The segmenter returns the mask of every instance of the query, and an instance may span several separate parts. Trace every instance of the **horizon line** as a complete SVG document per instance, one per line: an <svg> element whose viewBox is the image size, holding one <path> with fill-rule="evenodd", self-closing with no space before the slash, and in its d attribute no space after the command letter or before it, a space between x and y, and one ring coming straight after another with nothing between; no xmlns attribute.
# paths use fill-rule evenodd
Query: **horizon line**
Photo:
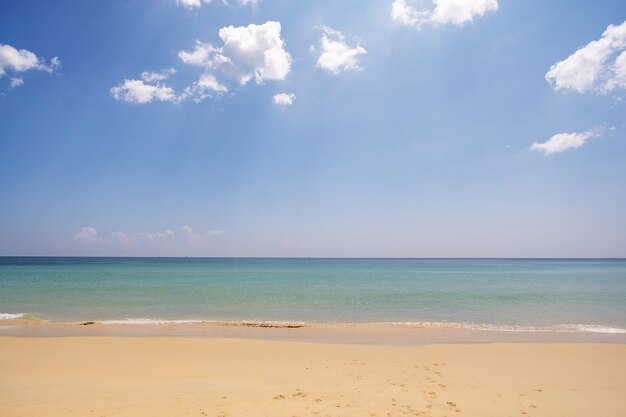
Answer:
<svg viewBox="0 0 626 417"><path fill-rule="evenodd" d="M303 256L114 256L92 255L0 255L0 258L94 258L109 259L113 258L128 259L282 259L305 260L309 259L318 260L622 260L626 261L626 257L325 257L311 256L307 257Z"/></svg>

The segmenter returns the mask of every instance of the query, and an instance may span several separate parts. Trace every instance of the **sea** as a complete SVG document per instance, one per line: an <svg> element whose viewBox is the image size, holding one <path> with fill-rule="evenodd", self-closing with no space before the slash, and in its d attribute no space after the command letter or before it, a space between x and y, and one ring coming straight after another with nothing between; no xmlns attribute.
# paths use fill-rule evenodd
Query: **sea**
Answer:
<svg viewBox="0 0 626 417"><path fill-rule="evenodd" d="M0 320L26 319L60 323L84 322L137 324L214 322L219 323L289 323L319 325L380 323L508 331L534 331L626 333L626 259L353 259L161 258L43 257L0 257Z"/></svg>

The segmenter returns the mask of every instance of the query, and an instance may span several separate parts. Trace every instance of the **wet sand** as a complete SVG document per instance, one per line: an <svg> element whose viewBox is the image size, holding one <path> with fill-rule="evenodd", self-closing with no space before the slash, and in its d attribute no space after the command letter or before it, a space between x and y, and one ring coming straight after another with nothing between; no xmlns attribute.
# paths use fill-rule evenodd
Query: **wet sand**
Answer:
<svg viewBox="0 0 626 417"><path fill-rule="evenodd" d="M106 324L92 321L73 323L55 323L38 320L15 319L11 320L0 320L0 336L35 337L102 336L146 337L183 337L226 338L323 343L404 346L434 344L479 343L617 343L626 344L626 333L566 332L546 331L498 331L422 325L356 324L310 324L247 322L210 322L159 324L132 324L122 323Z"/></svg>
<svg viewBox="0 0 626 417"><path fill-rule="evenodd" d="M362 344L305 343L238 339L167 337L0 337L0 415L8 417L35 416L315 416L626 416L626 344L554 344L536 343L514 344L462 344L411 346L377 346Z"/></svg>

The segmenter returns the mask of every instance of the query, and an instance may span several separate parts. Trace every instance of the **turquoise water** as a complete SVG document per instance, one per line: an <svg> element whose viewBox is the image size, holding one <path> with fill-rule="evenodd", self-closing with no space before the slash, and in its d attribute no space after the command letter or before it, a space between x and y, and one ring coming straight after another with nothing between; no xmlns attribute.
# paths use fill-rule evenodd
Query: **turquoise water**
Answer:
<svg viewBox="0 0 626 417"><path fill-rule="evenodd" d="M261 321L336 323L398 322L519 330L531 329L554 329L578 331L626 332L626 260L410 260L350 259L235 259L165 258L28 258L0 257L0 317L11 318L24 314L30 318L57 321L127 321L132 322L180 320Z"/></svg>

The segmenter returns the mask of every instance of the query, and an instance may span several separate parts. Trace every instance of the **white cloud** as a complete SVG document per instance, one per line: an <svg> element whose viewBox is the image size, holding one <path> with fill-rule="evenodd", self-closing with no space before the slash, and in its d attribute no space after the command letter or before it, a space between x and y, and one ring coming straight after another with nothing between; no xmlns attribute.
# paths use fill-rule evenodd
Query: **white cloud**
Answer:
<svg viewBox="0 0 626 417"><path fill-rule="evenodd" d="M606 86L606 90L609 91L613 90L616 88L626 88L626 51L624 51L616 58L615 62L612 67L613 77L607 82Z"/></svg>
<svg viewBox="0 0 626 417"><path fill-rule="evenodd" d="M230 26L221 28L218 34L223 43L221 47L197 40L193 50L181 51L177 54L183 63L204 68L204 72L197 81L185 89L183 96L194 96L197 102L210 95L226 93L229 89L225 82L217 78L235 79L240 85L244 85L253 79L260 84L267 80L282 80L290 73L291 63L291 57L284 47L284 43L281 37L281 26L279 22L269 21L260 25L253 24L239 27Z"/></svg>
<svg viewBox="0 0 626 417"><path fill-rule="evenodd" d="M322 26L323 34L321 40L321 53L317 62L317 66L334 74L347 70L359 70L363 68L359 64L359 56L368 53L365 49L359 45L352 48L348 46L342 33L327 26Z"/></svg>
<svg viewBox="0 0 626 417"><path fill-rule="evenodd" d="M283 106L291 106L296 97L295 94L291 93L281 93L274 95L272 99L274 104L276 105Z"/></svg>
<svg viewBox="0 0 626 417"><path fill-rule="evenodd" d="M126 233L119 231L117 231L111 234L111 241L119 243L123 245L128 245L132 243L133 241L131 237Z"/></svg>
<svg viewBox="0 0 626 417"><path fill-rule="evenodd" d="M240 84L244 84L253 76L258 84L266 80L282 80L290 73L291 63L291 56L284 48L284 43L281 37L281 23L273 20L260 25L251 24L247 26L236 27L232 26L224 27L219 30L219 36L224 44L221 49L224 56L228 57L239 74Z"/></svg>
<svg viewBox="0 0 626 417"><path fill-rule="evenodd" d="M196 82L184 88L181 94L177 94L173 89L163 82L176 72L173 68L158 72L143 72L140 79L127 79L109 90L115 99L136 103L148 103L154 101L180 102L192 96L197 103L207 97L223 94L229 91L228 85L223 79L237 80L240 85L246 85L252 78L259 84L269 80L282 80L289 74L291 67L291 56L285 49L281 34L281 23L270 21L263 24L234 27L230 26L221 28L218 33L223 43L220 47L197 41L193 49L179 51L178 56L183 63L205 69Z"/></svg>
<svg viewBox="0 0 626 417"><path fill-rule="evenodd" d="M4 44L0 44L0 79L9 71L15 73L19 73L31 70L39 70L51 73L60 67L60 60L57 56L51 59L50 64L46 64L45 60L38 57L32 52L25 49L17 49L10 45ZM13 89L22 85L24 81L21 77L13 77L10 81L9 89Z"/></svg>
<svg viewBox="0 0 626 417"><path fill-rule="evenodd" d="M604 93L613 89L626 87L626 59L623 52L613 60L614 57L626 48L626 21L619 26L609 25L602 35L600 39L592 41L585 46L580 48L575 52L565 59L552 65L545 78L556 90L569 89L582 93L592 91L599 93Z"/></svg>
<svg viewBox="0 0 626 417"><path fill-rule="evenodd" d="M59 58L55 56L51 60L50 65L48 65L42 64L40 68L41 69L47 72L51 73L55 71L60 68L61 64L61 62Z"/></svg>
<svg viewBox="0 0 626 417"><path fill-rule="evenodd" d="M584 132L566 133L560 133L553 136L550 139L543 143L533 143L529 150L542 152L546 155L549 155L563 152L569 149L578 148L584 145L589 139L603 135L603 129L593 129Z"/></svg>
<svg viewBox="0 0 626 417"><path fill-rule="evenodd" d="M40 65L38 57L33 53L24 49L18 50L9 45L0 44L0 76L6 74L6 69L10 69L16 72L22 72L31 69L36 69Z"/></svg>
<svg viewBox="0 0 626 417"><path fill-rule="evenodd" d="M175 236L174 232L168 229L163 232L140 232L136 234L136 237L140 239L152 242L161 242L173 240Z"/></svg>
<svg viewBox="0 0 626 417"><path fill-rule="evenodd" d="M23 79L21 78L11 78L10 81L10 88L13 89L23 85Z"/></svg>
<svg viewBox="0 0 626 417"><path fill-rule="evenodd" d="M92 245L108 246L109 247L119 245L140 247L147 245L170 244L176 241L177 235L175 232L169 229L161 232L139 232L131 234L125 232L119 231L114 232L107 236L100 236L95 228L91 227L83 227L81 230L73 235L73 240ZM194 233L190 226L181 226L179 237L188 242L197 243L205 241L214 236L225 234L225 231L212 231L202 234Z"/></svg>
<svg viewBox="0 0 626 417"><path fill-rule="evenodd" d="M410 2L410 0L394 0L392 4L391 17L393 21L399 24L417 26L419 27L422 23L428 21L431 12L418 9L413 6Z"/></svg>
<svg viewBox="0 0 626 417"><path fill-rule="evenodd" d="M83 227L80 231L73 235L74 240L91 243L96 242L102 242L106 240L99 236L97 230L92 227Z"/></svg>
<svg viewBox="0 0 626 417"><path fill-rule="evenodd" d="M216 77L209 73L205 73L200 76L200 78L191 85L185 88L183 92L179 97L182 101L183 100L189 97L193 97L195 102L199 102L208 97L219 95L227 92L228 88L217 80Z"/></svg>
<svg viewBox="0 0 626 417"><path fill-rule="evenodd" d="M188 240L192 242L200 242L205 240L213 236L225 234L225 231L210 231L204 234L198 234L194 233L192 228L186 225L181 228L181 232L184 237Z"/></svg>
<svg viewBox="0 0 626 417"><path fill-rule="evenodd" d="M180 51L178 54L179 58L185 63L191 65L207 67L211 69L215 69L223 64L231 63L230 59L222 54L221 48L216 47L208 43L204 43L196 40L196 45L192 51Z"/></svg>
<svg viewBox="0 0 626 417"><path fill-rule="evenodd" d="M205 91L207 90L214 91L218 93L223 93L228 91L227 87L223 85L211 74L206 73L202 74L196 84L198 88L199 88Z"/></svg>
<svg viewBox="0 0 626 417"><path fill-rule="evenodd" d="M167 79L172 75L176 74L176 70L172 68L157 72L150 72L146 71L142 72L141 77L143 81L150 82L154 82L163 81Z"/></svg>
<svg viewBox="0 0 626 417"><path fill-rule="evenodd" d="M176 3L185 7L189 9L200 8L203 3L211 3L211 0L176 0ZM241 6L254 6L258 4L260 0L237 0L236 3ZM228 5L232 4L234 2L226 0L222 0L221 3Z"/></svg>
<svg viewBox="0 0 626 417"><path fill-rule="evenodd" d="M497 0L433 0L434 9L425 9L420 7L416 0L394 0L392 4L391 17L393 21L399 24L419 27L425 23L438 24L452 24L460 26L472 21L476 17L480 17L491 11L495 11L499 8Z"/></svg>
<svg viewBox="0 0 626 417"><path fill-rule="evenodd" d="M185 7L186 8L190 9L197 8L201 7L202 1L203 0L176 0L176 3ZM209 3L211 1L209 0L204 0L205 3Z"/></svg>
<svg viewBox="0 0 626 417"><path fill-rule="evenodd" d="M162 101L176 102L180 101L174 90L170 87L158 82L154 84L147 84L144 80L126 79L117 86L111 88L110 91L113 96L116 100L121 100L133 103L142 104L152 102L153 100Z"/></svg>

